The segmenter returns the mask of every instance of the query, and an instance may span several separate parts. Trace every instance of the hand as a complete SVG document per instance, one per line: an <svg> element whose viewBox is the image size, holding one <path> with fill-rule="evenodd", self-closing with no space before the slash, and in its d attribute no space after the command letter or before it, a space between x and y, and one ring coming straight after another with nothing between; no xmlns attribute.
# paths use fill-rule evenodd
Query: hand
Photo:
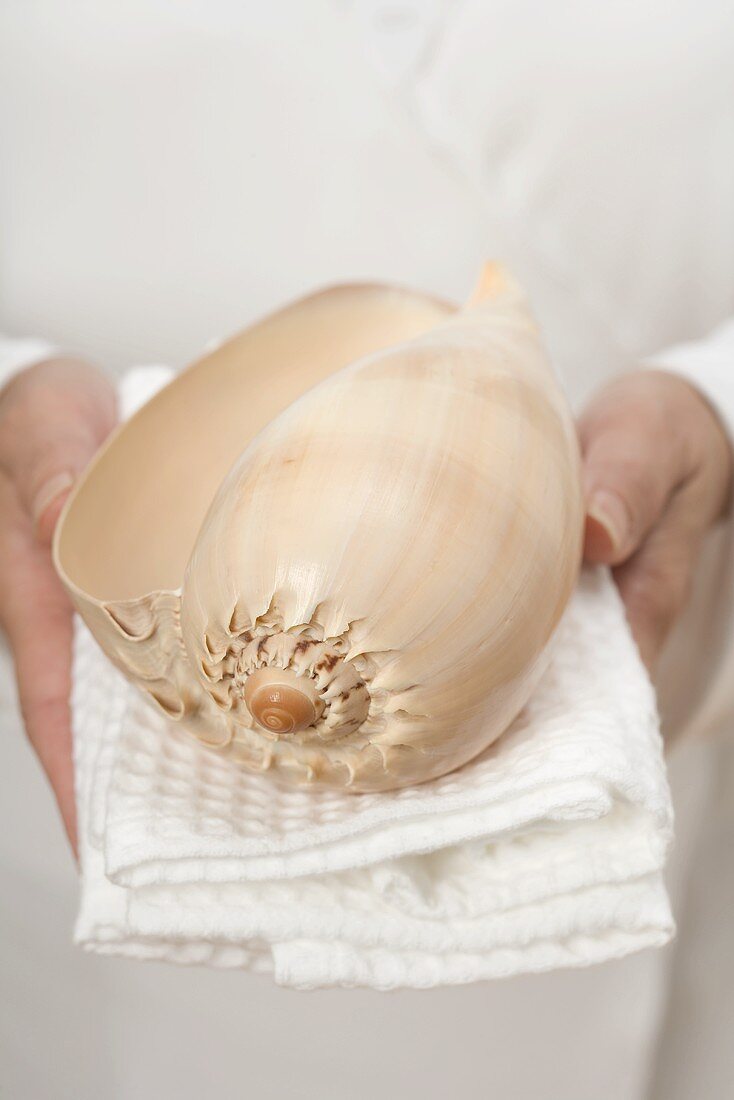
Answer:
<svg viewBox="0 0 734 1100"><path fill-rule="evenodd" d="M694 387L678 376L661 371L641 371L616 380L594 397L579 422L587 503L585 560L611 564L642 659L652 671L668 634L686 604L703 536L727 509L732 475L732 450L724 430L712 408Z"/></svg>
<svg viewBox="0 0 734 1100"><path fill-rule="evenodd" d="M44 768L54 792L72 848L76 851L76 829L69 697L71 681L72 608L51 563L50 541L62 507L75 481L116 422L116 406L113 386L98 370L80 361L57 359L41 363L17 375L0 393L0 625L7 636L14 659L20 705L29 738Z"/></svg>

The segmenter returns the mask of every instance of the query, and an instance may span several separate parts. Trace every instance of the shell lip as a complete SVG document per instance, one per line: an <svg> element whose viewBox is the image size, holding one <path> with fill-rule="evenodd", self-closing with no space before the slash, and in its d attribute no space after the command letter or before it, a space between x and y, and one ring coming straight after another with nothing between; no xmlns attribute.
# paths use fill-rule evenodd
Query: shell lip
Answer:
<svg viewBox="0 0 734 1100"><path fill-rule="evenodd" d="M132 425L155 413L192 375L213 367L220 358L229 353L237 342L257 328L271 323L297 309L320 299L352 293L392 292L434 303L437 308L445 310L448 316L458 311L458 305L439 295L417 291L399 283L383 283L377 280L358 280L353 282L328 284L299 296L284 306L263 312L244 327L197 358L183 369L129 417L119 423L103 443L76 482L65 502L54 530L51 547L52 563L57 574L77 606L91 604L96 606L133 604L159 593L181 596L183 575L176 586L166 585L141 591L133 596L119 599L112 593L103 596L93 595L74 579L64 562L62 544L80 497L105 457Z"/></svg>

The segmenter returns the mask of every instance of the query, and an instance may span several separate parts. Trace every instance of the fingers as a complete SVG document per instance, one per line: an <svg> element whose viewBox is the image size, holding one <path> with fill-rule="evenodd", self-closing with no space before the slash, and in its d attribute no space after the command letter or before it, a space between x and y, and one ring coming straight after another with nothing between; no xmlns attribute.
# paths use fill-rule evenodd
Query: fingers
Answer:
<svg viewBox="0 0 734 1100"><path fill-rule="evenodd" d="M71 607L53 569L48 551L36 541L30 524L7 477L0 474L0 513L4 519L0 531L0 624L6 633L13 654L21 709L29 739L42 764L56 797L72 848L76 851L76 833L70 708L72 617Z"/></svg>
<svg viewBox="0 0 734 1100"><path fill-rule="evenodd" d="M700 533L692 526L686 513L689 504L687 492L673 501L659 524L630 559L614 569L614 575L632 632L646 667L653 671L665 641L688 601L696 560L700 546Z"/></svg>
<svg viewBox="0 0 734 1100"><path fill-rule="evenodd" d="M53 657L47 662L39 658L38 637L28 638L15 646L14 654L20 706L28 737L41 763L53 790L72 849L76 855L76 818L70 706L72 622L71 608L66 608L62 614L55 612L44 617L45 644L53 648Z"/></svg>
<svg viewBox="0 0 734 1100"><path fill-rule="evenodd" d="M49 543L63 503L75 482L114 425L115 411L114 391L107 379L88 364L59 360L34 369L12 383L3 399L3 429L0 435L0 463L14 483L18 496L42 543Z"/></svg>

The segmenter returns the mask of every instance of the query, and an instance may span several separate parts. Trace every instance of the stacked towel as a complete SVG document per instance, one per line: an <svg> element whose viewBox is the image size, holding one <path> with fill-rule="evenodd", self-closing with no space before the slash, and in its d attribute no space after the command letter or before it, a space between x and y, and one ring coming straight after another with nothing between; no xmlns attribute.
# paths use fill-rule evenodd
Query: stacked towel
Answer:
<svg viewBox="0 0 734 1100"><path fill-rule="evenodd" d="M84 626L77 625L73 705L82 885L75 940L93 952L268 971L282 984L303 988L340 985L431 987L598 962L667 942L674 929L662 874L671 835L672 817L653 692L629 633L614 585L605 570L585 572L556 636L548 669L530 704L501 740L458 772L413 789L365 795L280 789L265 776L251 775L166 721L108 664ZM133 371L123 386L128 410L166 380L165 371Z"/></svg>

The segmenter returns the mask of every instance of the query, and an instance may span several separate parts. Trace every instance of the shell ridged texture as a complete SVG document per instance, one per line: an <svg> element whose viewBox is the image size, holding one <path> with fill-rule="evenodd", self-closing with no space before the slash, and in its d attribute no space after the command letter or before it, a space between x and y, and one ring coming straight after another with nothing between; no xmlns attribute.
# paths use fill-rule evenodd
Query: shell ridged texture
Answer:
<svg viewBox="0 0 734 1100"><path fill-rule="evenodd" d="M291 782L369 791L398 787L434 778L473 758L503 732L524 705L544 666L544 653L577 578L583 513L574 427L520 290L498 268L490 267L476 302L460 312L418 295L381 288L355 288L314 296L270 319L270 346L298 344L298 316L319 313L321 342L335 361L320 366L318 333L313 333L308 369L285 371L292 380L274 416L263 415L240 440L241 454L232 462L237 428L228 428L233 443L200 491L199 514L187 520L191 551L180 592L144 593L84 569L82 539L105 478L95 480L78 506L68 505L57 544L57 562L83 615L109 655L173 717L244 764ZM166 596L167 635L139 613ZM268 728L264 715L268 690L280 709ZM352 294L354 325L350 331L344 295ZM87 577L110 593L84 591ZM158 563L154 568L174 572L180 562Z"/></svg>

